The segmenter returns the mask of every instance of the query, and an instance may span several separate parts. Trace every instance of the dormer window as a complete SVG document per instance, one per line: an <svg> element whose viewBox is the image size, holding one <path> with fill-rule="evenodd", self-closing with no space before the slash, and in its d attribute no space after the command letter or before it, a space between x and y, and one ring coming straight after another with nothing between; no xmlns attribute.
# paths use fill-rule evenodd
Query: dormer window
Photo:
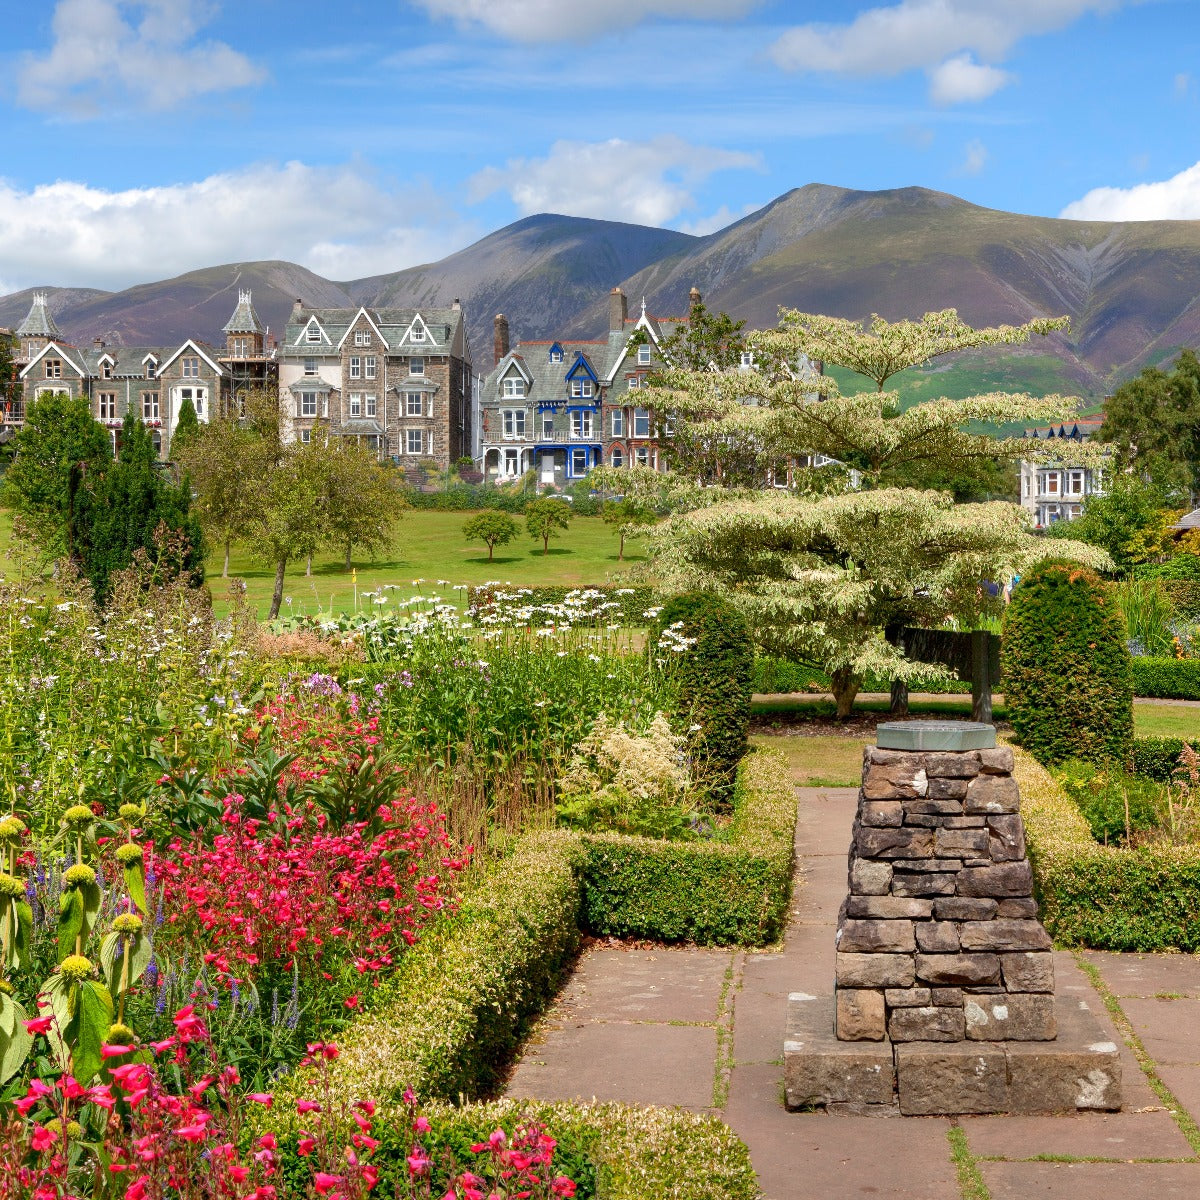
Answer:
<svg viewBox="0 0 1200 1200"><path fill-rule="evenodd" d="M101 364L101 375L103 379L107 380L112 378L112 366L111 362L106 361Z"/></svg>
<svg viewBox="0 0 1200 1200"><path fill-rule="evenodd" d="M502 390L503 397L507 399L514 398L524 398L526 393L525 388L525 380L519 376L511 376L504 379Z"/></svg>
<svg viewBox="0 0 1200 1200"><path fill-rule="evenodd" d="M371 338L370 331L359 330L355 332L354 344L358 347L371 346Z"/></svg>
<svg viewBox="0 0 1200 1200"><path fill-rule="evenodd" d="M739 357L739 364L741 368L748 369L754 367L754 357L752 351L741 351Z"/></svg>
<svg viewBox="0 0 1200 1200"><path fill-rule="evenodd" d="M145 365L145 379L152 379L155 377L156 363L152 360L148 360Z"/></svg>
<svg viewBox="0 0 1200 1200"><path fill-rule="evenodd" d="M556 344L549 350L549 361L552 363L561 363L564 357L562 348Z"/></svg>
<svg viewBox="0 0 1200 1200"><path fill-rule="evenodd" d="M306 341L309 343L318 343L322 341L322 335L320 327L314 323L309 325L306 331Z"/></svg>
<svg viewBox="0 0 1200 1200"><path fill-rule="evenodd" d="M647 343L639 345L637 353L637 361L639 365L647 365L651 363L652 347Z"/></svg>
<svg viewBox="0 0 1200 1200"><path fill-rule="evenodd" d="M423 343L426 339L426 331L424 327L420 325L413 325L410 330L409 340L414 343Z"/></svg>
<svg viewBox="0 0 1200 1200"><path fill-rule="evenodd" d="M573 379L570 383L570 394L572 398L587 399L593 396L594 390L592 381L588 379Z"/></svg>

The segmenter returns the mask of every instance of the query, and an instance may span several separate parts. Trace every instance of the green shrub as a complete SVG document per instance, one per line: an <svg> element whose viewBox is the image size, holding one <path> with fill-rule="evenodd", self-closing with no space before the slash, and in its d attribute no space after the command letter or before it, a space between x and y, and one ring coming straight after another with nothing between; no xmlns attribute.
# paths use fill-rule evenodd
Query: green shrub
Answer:
<svg viewBox="0 0 1200 1200"><path fill-rule="evenodd" d="M715 800L724 804L731 800L738 763L745 751L750 714L754 658L753 641L743 616L728 601L712 592L697 591L674 597L663 606L651 635L650 651L662 661L675 695L675 721L678 729L688 731L688 744L693 764L693 777L702 781Z"/></svg>
<svg viewBox="0 0 1200 1200"><path fill-rule="evenodd" d="M1107 586L1092 572L1073 563L1052 561L1040 565L1022 581L1006 611L1002 649L1002 671L1006 704L1018 741L1043 763L1056 763L1071 759L1126 762L1132 743L1132 692L1130 657L1126 644L1124 622Z"/></svg>
<svg viewBox="0 0 1200 1200"><path fill-rule="evenodd" d="M1060 944L1118 951L1200 950L1200 847L1159 844L1130 849L1099 845L1093 838L1082 812L1053 777L1028 754L1017 753L1015 774L1020 788L1027 841L1034 871L1042 921Z"/></svg>
<svg viewBox="0 0 1200 1200"><path fill-rule="evenodd" d="M646 586L590 585L580 588L549 586L510 588L491 584L468 587L467 594L468 611L474 616L486 613L506 613L521 609L558 608L566 603L589 613L606 605L601 616L578 618L576 623L593 621L626 626L645 626L652 618L646 614L662 601L655 590ZM534 625L561 623L561 615L535 611L530 622Z"/></svg>
<svg viewBox="0 0 1200 1200"><path fill-rule="evenodd" d="M440 1103L421 1107L432 1128L422 1140L434 1164L431 1195L442 1196L446 1182L441 1152L449 1148L463 1168L474 1158L469 1146L482 1141L498 1126L510 1131L522 1117L542 1123L557 1142L553 1168L577 1182L576 1200L646 1200L649 1196L673 1200L757 1200L759 1192L748 1149L718 1117L675 1109L635 1107L612 1103L590 1104L505 1099L490 1103L451 1107ZM380 1142L371 1160L380 1169L376 1195L406 1194L408 1178L405 1159L413 1141L402 1109L386 1107L376 1110L371 1135ZM297 1157L295 1136L280 1138L279 1152L283 1176L301 1192L311 1176L313 1159Z"/></svg>
<svg viewBox="0 0 1200 1200"><path fill-rule="evenodd" d="M1079 807L1095 839L1105 845L1125 843L1140 833L1155 829L1161 822L1164 807L1161 783L1136 775L1132 775L1109 765L1098 767L1090 763L1073 760L1063 764L1057 773L1057 777L1065 792Z"/></svg>
<svg viewBox="0 0 1200 1200"><path fill-rule="evenodd" d="M764 945L778 938L785 923L792 875L796 795L785 761L778 754L758 749L744 759L739 769L732 820L726 842L668 842L611 835L586 835L584 914L588 931L596 935L713 944Z"/></svg>
<svg viewBox="0 0 1200 1200"><path fill-rule="evenodd" d="M1132 661L1132 679L1134 694L1143 697L1200 700L1200 659L1193 658L1187 659L1134 657Z"/></svg>
<svg viewBox="0 0 1200 1200"><path fill-rule="evenodd" d="M1180 762L1183 746L1183 739L1166 737L1162 738L1148 738L1136 738L1133 744L1133 769L1135 773L1160 782L1170 782Z"/></svg>

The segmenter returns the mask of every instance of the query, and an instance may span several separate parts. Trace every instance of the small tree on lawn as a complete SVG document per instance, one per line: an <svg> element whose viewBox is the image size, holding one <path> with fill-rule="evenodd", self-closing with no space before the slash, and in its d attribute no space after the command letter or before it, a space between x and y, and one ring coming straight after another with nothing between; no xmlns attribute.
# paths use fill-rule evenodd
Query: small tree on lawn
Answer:
<svg viewBox="0 0 1200 1200"><path fill-rule="evenodd" d="M601 511L603 521L607 524L616 526L619 537L619 547L618 560L623 561L625 543L627 538L640 536L646 526L653 525L657 519L653 511L629 496L619 500L605 501Z"/></svg>
<svg viewBox="0 0 1200 1200"><path fill-rule="evenodd" d="M528 534L535 539L540 538L543 542L543 555L548 554L548 544L551 537L568 528L572 515L572 510L566 502L549 498L533 500L525 508L525 521Z"/></svg>
<svg viewBox="0 0 1200 1200"><path fill-rule="evenodd" d="M194 441L200 432L200 424L191 398L185 397L181 402L175 429L171 439L170 448L171 457L177 461L180 455L190 443Z"/></svg>
<svg viewBox="0 0 1200 1200"><path fill-rule="evenodd" d="M469 541L482 540L488 547L488 562L493 561L494 546L507 545L516 537L518 530L517 522L508 514L496 511L483 511L468 519L463 526L464 537Z"/></svg>
<svg viewBox="0 0 1200 1200"><path fill-rule="evenodd" d="M322 479L325 540L344 551L344 569L350 571L353 548L358 545L373 555L393 544L396 524L406 506L399 484L399 474L382 466L374 452L345 438L320 439L318 468ZM315 430L311 444L317 447L318 439Z"/></svg>

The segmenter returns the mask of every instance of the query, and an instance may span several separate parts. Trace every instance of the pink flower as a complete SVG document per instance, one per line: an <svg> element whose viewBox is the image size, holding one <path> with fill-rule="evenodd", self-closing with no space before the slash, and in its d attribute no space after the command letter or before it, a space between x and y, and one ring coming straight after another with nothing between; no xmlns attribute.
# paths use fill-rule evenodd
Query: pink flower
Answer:
<svg viewBox="0 0 1200 1200"><path fill-rule="evenodd" d="M31 1138L31 1146L35 1151L42 1152L49 1149L57 1139L56 1134L40 1125L35 1124Z"/></svg>
<svg viewBox="0 0 1200 1200"><path fill-rule="evenodd" d="M32 1036L42 1035L48 1032L51 1028L53 1024L53 1017L41 1017L24 1021L27 1032Z"/></svg>
<svg viewBox="0 0 1200 1200"><path fill-rule="evenodd" d="M147 1193L147 1177L143 1175L129 1185L124 1194L124 1200L143 1200Z"/></svg>
<svg viewBox="0 0 1200 1200"><path fill-rule="evenodd" d="M320 1111L321 1107L319 1103L315 1101L306 1099L297 1099L296 1106L298 1114L304 1114L315 1111Z"/></svg>
<svg viewBox="0 0 1200 1200"><path fill-rule="evenodd" d="M245 1098L251 1101L261 1104L269 1108L273 1105L273 1095L268 1093L248 1093Z"/></svg>
<svg viewBox="0 0 1200 1200"><path fill-rule="evenodd" d="M428 1171L431 1161L422 1149L418 1149L412 1154L407 1157L407 1163L409 1168L410 1174L417 1176L421 1175Z"/></svg>
<svg viewBox="0 0 1200 1200"><path fill-rule="evenodd" d="M343 1177L323 1172L315 1172L313 1178L313 1185L318 1194L322 1195L326 1194L343 1181Z"/></svg>
<svg viewBox="0 0 1200 1200"><path fill-rule="evenodd" d="M100 1049L102 1061L114 1057L119 1057L132 1052L136 1047L125 1045L118 1045L102 1044Z"/></svg>
<svg viewBox="0 0 1200 1200"><path fill-rule="evenodd" d="M312 1153L316 1145L315 1139L309 1136L306 1136L299 1139L297 1145L297 1152L299 1156L306 1157Z"/></svg>

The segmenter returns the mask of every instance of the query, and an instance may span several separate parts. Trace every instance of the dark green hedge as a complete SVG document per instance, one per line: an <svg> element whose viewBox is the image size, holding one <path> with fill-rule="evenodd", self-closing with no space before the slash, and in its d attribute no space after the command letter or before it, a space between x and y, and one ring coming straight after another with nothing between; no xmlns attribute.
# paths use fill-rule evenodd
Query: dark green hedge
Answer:
<svg viewBox="0 0 1200 1200"><path fill-rule="evenodd" d="M537 493L516 491L486 483L478 484L454 483L432 492L425 492L408 486L402 490L409 507L420 510L449 511L466 511L484 509L493 509L510 513L523 513L527 502L537 498Z"/></svg>
<svg viewBox="0 0 1200 1200"><path fill-rule="evenodd" d="M610 603L616 606L605 610L603 621L627 626L646 626L653 618L646 615L662 603L662 597L653 589L645 586L597 585L575 588L563 586L515 587L491 585L469 587L467 594L468 610L473 614L487 612L508 612L518 609L562 605L569 595L576 597L589 609ZM546 615L535 615L535 623L548 623L552 618Z"/></svg>
<svg viewBox="0 0 1200 1200"><path fill-rule="evenodd" d="M1170 598L1178 616L1193 620L1200 620L1200 580L1163 579L1163 587Z"/></svg>
<svg viewBox="0 0 1200 1200"><path fill-rule="evenodd" d="M1200 700L1200 659L1188 659L1133 657L1132 662L1132 675L1134 694L1141 697ZM1196 723L1200 728L1200 715Z"/></svg>
<svg viewBox="0 0 1200 1200"><path fill-rule="evenodd" d="M796 793L783 759L760 749L743 759L734 798L734 813L726 842L668 842L614 835L586 835L584 915L588 931L596 935L690 942L703 945L766 945L779 938L785 924L792 877Z"/></svg>
<svg viewBox="0 0 1200 1200"><path fill-rule="evenodd" d="M1131 668L1125 626L1110 586L1076 563L1052 560L1037 566L1022 582L1005 613L1001 669L1006 708L1018 741L1042 763L1057 763L1076 758L1086 761L1124 763L1129 757L1133 733Z"/></svg>
<svg viewBox="0 0 1200 1200"><path fill-rule="evenodd" d="M1170 737L1156 738L1135 738L1133 746L1133 769L1135 773L1162 782L1170 781L1173 777L1173 773L1178 766L1183 746L1183 739ZM1195 742L1200 745L1200 721Z"/></svg>

